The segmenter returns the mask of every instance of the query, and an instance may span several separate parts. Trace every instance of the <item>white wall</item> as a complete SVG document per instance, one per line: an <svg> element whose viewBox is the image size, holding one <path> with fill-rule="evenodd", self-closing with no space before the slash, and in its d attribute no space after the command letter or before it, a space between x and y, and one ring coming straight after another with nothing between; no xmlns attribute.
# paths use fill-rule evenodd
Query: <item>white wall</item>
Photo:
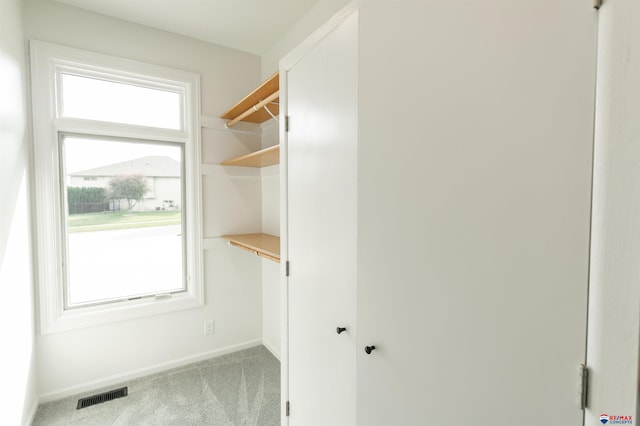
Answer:
<svg viewBox="0 0 640 426"><path fill-rule="evenodd" d="M277 71L280 59L297 46L317 29L327 22L330 18L344 7L351 0L320 0L277 42L266 52L262 56L262 78L266 79Z"/></svg>
<svg viewBox="0 0 640 426"><path fill-rule="evenodd" d="M274 235L280 235L280 213L279 186L280 166L277 165L263 168L261 172L262 178L262 226L263 232ZM278 145L279 141L279 127L277 121L270 119L262 128L262 147L265 148Z"/></svg>
<svg viewBox="0 0 640 426"><path fill-rule="evenodd" d="M640 275L638 264L640 257L640 147L638 141L640 122L637 117L640 112L640 6L636 0L605 1L599 12L598 66L596 104L596 120L594 166L592 236L587 363L590 369L590 398L585 425L597 424L602 413L613 415L635 415L638 407L638 374Z"/></svg>
<svg viewBox="0 0 640 426"><path fill-rule="evenodd" d="M281 325L280 318L281 314L280 309L281 305L280 300L281 295L280 288L280 264L270 260L262 259L262 333L263 343L279 360L282 352L281 343Z"/></svg>
<svg viewBox="0 0 640 426"><path fill-rule="evenodd" d="M263 317L262 330L264 343L276 356L280 358L281 350L280 296L281 298L280 268L279 264L265 259L262 262L262 277ZM280 165L275 165L262 169L261 189L262 193L262 232L280 236ZM272 119L262 125L262 147L265 148L279 144L279 129L278 122Z"/></svg>
<svg viewBox="0 0 640 426"><path fill-rule="evenodd" d="M2 339L2 348L0 352L0 424L13 425L28 424L37 404L37 389L34 335L34 313L31 244L31 224L29 188L30 173L29 166L29 141L26 88L25 49L22 21L22 2L18 0L0 0L0 116L0 198L2 202L0 221L0 335Z"/></svg>
<svg viewBox="0 0 640 426"><path fill-rule="evenodd" d="M204 253L206 307L37 337L40 392L45 400L107 384L122 379L260 342L262 331L261 267L259 261L244 252L221 245ZM24 0L26 37L199 73L201 77L202 114L218 116L237 101L238 95L252 90L260 81L260 57L43 0ZM224 233L245 231L245 227L261 228L260 183L248 184L242 179L222 181L206 177L203 185L204 227L205 237L214 237ZM204 156L213 161L232 152L257 149L260 145L260 137L208 129L203 129L202 136ZM206 337L202 334L204 320L215 320L215 335ZM238 215L247 206L251 209L257 204L257 214Z"/></svg>

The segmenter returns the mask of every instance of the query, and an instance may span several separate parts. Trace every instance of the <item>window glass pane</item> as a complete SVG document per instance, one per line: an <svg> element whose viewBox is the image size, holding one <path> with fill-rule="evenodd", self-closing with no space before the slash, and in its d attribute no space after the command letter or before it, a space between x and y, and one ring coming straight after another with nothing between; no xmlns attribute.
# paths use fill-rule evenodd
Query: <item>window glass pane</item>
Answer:
<svg viewBox="0 0 640 426"><path fill-rule="evenodd" d="M185 290L183 221L183 146L179 144L136 142L65 137L62 144L62 160L65 173L66 223L67 264L66 306L70 307Z"/></svg>
<svg viewBox="0 0 640 426"><path fill-rule="evenodd" d="M172 129L181 129L181 97L180 93L103 80L62 73L62 116L66 117L87 119Z"/></svg>

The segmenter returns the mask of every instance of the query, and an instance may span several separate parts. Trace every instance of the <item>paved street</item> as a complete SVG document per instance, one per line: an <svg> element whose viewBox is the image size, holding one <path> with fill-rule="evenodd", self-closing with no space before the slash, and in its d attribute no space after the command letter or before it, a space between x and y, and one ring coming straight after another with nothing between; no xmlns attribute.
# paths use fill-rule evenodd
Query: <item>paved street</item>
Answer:
<svg viewBox="0 0 640 426"><path fill-rule="evenodd" d="M69 298L71 304L116 298L125 295L160 293L183 287L182 274L183 263L181 241L181 227L177 225L109 231L69 233L70 282L71 286Z"/></svg>

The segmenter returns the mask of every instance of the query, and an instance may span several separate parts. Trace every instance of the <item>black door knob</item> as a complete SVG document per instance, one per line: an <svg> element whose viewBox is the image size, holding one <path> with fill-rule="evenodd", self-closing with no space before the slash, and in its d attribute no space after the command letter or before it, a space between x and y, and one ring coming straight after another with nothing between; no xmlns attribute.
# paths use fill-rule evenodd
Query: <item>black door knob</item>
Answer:
<svg viewBox="0 0 640 426"><path fill-rule="evenodd" d="M365 351L367 354L371 354L372 351L376 349L377 348L373 345L371 346L365 346Z"/></svg>
<svg viewBox="0 0 640 426"><path fill-rule="evenodd" d="M337 327L336 332L337 330L337 334L341 334L342 332L346 331L346 328L344 327Z"/></svg>

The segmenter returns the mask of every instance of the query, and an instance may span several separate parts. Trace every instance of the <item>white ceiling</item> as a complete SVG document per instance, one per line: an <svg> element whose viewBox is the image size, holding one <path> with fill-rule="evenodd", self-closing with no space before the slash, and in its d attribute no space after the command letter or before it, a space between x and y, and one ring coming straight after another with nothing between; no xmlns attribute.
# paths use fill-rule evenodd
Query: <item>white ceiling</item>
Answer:
<svg viewBox="0 0 640 426"><path fill-rule="evenodd" d="M61 3L175 33L260 55L264 53L280 39L285 32L315 4L318 0L54 0Z"/></svg>

